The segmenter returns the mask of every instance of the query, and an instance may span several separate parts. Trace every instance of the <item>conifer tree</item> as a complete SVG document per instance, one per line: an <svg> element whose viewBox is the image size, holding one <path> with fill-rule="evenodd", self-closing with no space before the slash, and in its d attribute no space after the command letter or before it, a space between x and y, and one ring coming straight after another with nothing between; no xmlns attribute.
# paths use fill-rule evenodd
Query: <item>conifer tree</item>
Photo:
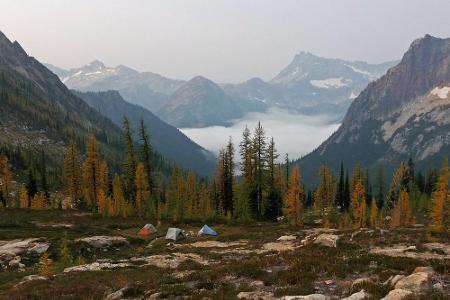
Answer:
<svg viewBox="0 0 450 300"><path fill-rule="evenodd" d="M142 217L146 215L145 209L146 209L145 205L149 199L150 193L149 189L148 182L145 176L145 168L143 163L139 162L137 165L135 178L136 192L136 202L135 200L136 208L136 212L139 217Z"/></svg>
<svg viewBox="0 0 450 300"><path fill-rule="evenodd" d="M344 208L344 209L347 213L349 210L351 200L350 193L350 185L348 172L347 170L346 174L344 186L343 204Z"/></svg>
<svg viewBox="0 0 450 300"><path fill-rule="evenodd" d="M370 225L372 228L376 228L378 223L378 208L377 203L375 199L376 198L372 198L370 209Z"/></svg>
<svg viewBox="0 0 450 300"><path fill-rule="evenodd" d="M125 194L130 200L135 201L135 184L134 184L136 172L136 167L137 163L134 150L133 138L133 134L128 118L124 116L123 122L123 126L124 138L123 136L125 147L125 159L123 163L123 186L124 184L123 190Z"/></svg>
<svg viewBox="0 0 450 300"><path fill-rule="evenodd" d="M145 170L147 180L151 195L153 194L154 186L155 185L153 177L153 165L152 167L153 150L150 141L149 134L147 133L147 129L142 118L140 120L140 126L139 133L141 144L141 161L143 162Z"/></svg>
<svg viewBox="0 0 450 300"><path fill-rule="evenodd" d="M29 206L29 198L28 191L25 185L22 185L20 189L19 196L19 207L22 208L28 208Z"/></svg>
<svg viewBox="0 0 450 300"><path fill-rule="evenodd" d="M255 211L258 218L262 217L263 209L263 192L266 186L266 176L267 154L267 144L264 130L260 122L258 122L252 141L252 154L254 166L253 167L255 176L254 179L255 197L254 201L252 201L255 207L252 207Z"/></svg>
<svg viewBox="0 0 450 300"><path fill-rule="evenodd" d="M96 208L98 202L97 197L100 181L100 156L96 138L92 135L89 139L86 148L86 158L83 167L83 179L84 193L84 197L86 201L86 205L91 208Z"/></svg>
<svg viewBox="0 0 450 300"><path fill-rule="evenodd" d="M198 217L199 215L199 196L197 190L197 184L196 179L194 173L190 172L189 172L187 177L186 184L186 213L188 218L190 219L194 219Z"/></svg>
<svg viewBox="0 0 450 300"><path fill-rule="evenodd" d="M73 258L70 252L69 246L69 242L67 234L67 232L65 232L61 241L59 251L60 263L61 261L62 266L67 267L71 265L73 261Z"/></svg>
<svg viewBox="0 0 450 300"><path fill-rule="evenodd" d="M40 171L41 181L41 189L44 193L47 200L51 199L50 198L49 189L47 179L47 175L46 158L44 153L42 150L41 155Z"/></svg>
<svg viewBox="0 0 450 300"><path fill-rule="evenodd" d="M389 191L389 195L387 201L387 209L389 210L393 208L396 204L396 202L399 198L400 192L403 189L408 189L408 169L407 165L403 162L401 162L399 167L394 174L392 180L391 186Z"/></svg>
<svg viewBox="0 0 450 300"><path fill-rule="evenodd" d="M380 165L376 176L376 196L378 208L382 208L384 205L385 193L386 193L385 189L386 189L385 185L384 170L382 165Z"/></svg>
<svg viewBox="0 0 450 300"><path fill-rule="evenodd" d="M321 180L314 194L314 210L316 214L322 217L328 218L328 214L325 212L328 210L334 205L336 192L336 185L335 181L334 176L331 170L325 166L321 166L319 172Z"/></svg>
<svg viewBox="0 0 450 300"><path fill-rule="evenodd" d="M276 160L279 156L276 151L274 140L275 139L271 138L268 148L267 152L268 174L268 189L267 204L265 208L265 217L270 220L275 220L280 215L282 204L282 200L281 171L279 166L276 162Z"/></svg>
<svg viewBox="0 0 450 300"><path fill-rule="evenodd" d="M366 208L365 201L366 203L365 196L365 191L364 186L362 182L362 179L355 175L355 181L352 185L351 203L350 210L351 215L353 222L355 228L362 228L365 215L365 206Z"/></svg>
<svg viewBox="0 0 450 300"><path fill-rule="evenodd" d="M341 211L345 211L344 200L345 194L344 196L345 184L345 179L343 161L341 161L340 170L339 180L337 185L336 202L337 205L340 206Z"/></svg>
<svg viewBox="0 0 450 300"><path fill-rule="evenodd" d="M442 232L446 230L445 224L446 220L450 216L449 212L450 204L450 191L449 187L450 171L447 158L445 158L442 166L441 171L436 184L433 191L431 199L432 203L432 209L430 214L431 222L430 227L432 231L438 232Z"/></svg>
<svg viewBox="0 0 450 300"><path fill-rule="evenodd" d="M224 196L224 201L223 210L225 215L231 214L233 213L234 191L234 170L235 166L234 159L234 146L230 137L229 141L225 149L224 166L225 177L224 188L225 195Z"/></svg>
<svg viewBox="0 0 450 300"><path fill-rule="evenodd" d="M256 208L256 199L254 187L254 174L252 158L252 146L251 135L250 131L246 125L242 135L242 140L240 144L241 168L242 180L239 186L238 190L238 194L235 199L236 204L233 206L236 208L235 217L239 219L247 220L251 218L253 208Z"/></svg>
<svg viewBox="0 0 450 300"><path fill-rule="evenodd" d="M284 205L283 210L284 214L288 220L292 225L303 225L302 222L303 205L302 201L304 198L304 190L303 185L300 178L300 172L298 167L295 167L292 171L289 182L289 187L283 200Z"/></svg>
<svg viewBox="0 0 450 300"><path fill-rule="evenodd" d="M44 277L49 278L52 276L53 272L53 266L52 261L51 261L47 252L44 252L40 258L39 263L39 275Z"/></svg>
<svg viewBox="0 0 450 300"><path fill-rule="evenodd" d="M32 209L37 210L42 210L46 209L46 202L45 193L43 192L39 192L37 193L36 193L32 200L31 207Z"/></svg>
<svg viewBox="0 0 450 300"><path fill-rule="evenodd" d="M10 196L9 194L10 192L11 178L8 159L6 156L0 156L0 170L2 186L1 187L1 197L3 206L6 207L9 201Z"/></svg>
<svg viewBox="0 0 450 300"><path fill-rule="evenodd" d="M36 195L37 191L37 185L33 170L31 167L28 170L27 182L26 187L28 191L29 197L29 202L28 207L31 207L31 202L32 198Z"/></svg>
<svg viewBox="0 0 450 300"><path fill-rule="evenodd" d="M68 197L70 197L72 205L77 203L81 197L82 192L82 188L80 164L75 142L71 141L68 146L66 152L64 159L64 164L63 175L65 186L65 192Z"/></svg>
<svg viewBox="0 0 450 300"><path fill-rule="evenodd" d="M115 215L120 215L123 217L127 217L127 213L126 215L127 210L127 206L125 202L122 190L122 186L120 176L117 174L115 174L113 184L113 203Z"/></svg>
<svg viewBox="0 0 450 300"><path fill-rule="evenodd" d="M404 226L410 225L412 222L412 213L409 201L409 195L406 189L402 188L399 194L399 199L395 203L395 205L391 212L390 226L394 228Z"/></svg>

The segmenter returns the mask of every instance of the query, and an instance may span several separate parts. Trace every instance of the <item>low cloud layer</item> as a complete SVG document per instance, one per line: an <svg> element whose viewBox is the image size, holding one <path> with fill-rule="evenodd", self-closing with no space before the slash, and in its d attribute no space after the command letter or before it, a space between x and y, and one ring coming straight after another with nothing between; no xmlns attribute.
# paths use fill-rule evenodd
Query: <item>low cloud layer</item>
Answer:
<svg viewBox="0 0 450 300"><path fill-rule="evenodd" d="M340 124L330 123L331 119L327 116L309 116L294 114L278 109L271 109L263 113L250 113L243 118L235 121L231 127L215 126L203 128L185 128L180 130L194 141L209 150L217 154L221 148L225 145L230 136L237 147L242 138L242 133L246 124L252 132L260 120L266 132L267 137L273 137L279 154L288 153L291 159L300 157L310 152L318 146L338 128Z"/></svg>

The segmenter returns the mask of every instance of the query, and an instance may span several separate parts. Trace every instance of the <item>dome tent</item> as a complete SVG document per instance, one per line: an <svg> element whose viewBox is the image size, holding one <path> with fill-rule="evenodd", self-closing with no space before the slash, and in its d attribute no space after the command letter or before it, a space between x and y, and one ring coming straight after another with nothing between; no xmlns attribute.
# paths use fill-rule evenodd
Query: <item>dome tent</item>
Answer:
<svg viewBox="0 0 450 300"><path fill-rule="evenodd" d="M177 228L169 228L166 235L165 239L170 239L175 241L183 239L186 237L184 233L183 233L181 229Z"/></svg>
<svg viewBox="0 0 450 300"><path fill-rule="evenodd" d="M211 235L216 236L218 235L217 232L212 229L207 225L206 224L199 230L198 235Z"/></svg>
<svg viewBox="0 0 450 300"><path fill-rule="evenodd" d="M143 236L147 236L151 234L153 234L157 232L157 229L151 224L146 224L138 233L138 235Z"/></svg>

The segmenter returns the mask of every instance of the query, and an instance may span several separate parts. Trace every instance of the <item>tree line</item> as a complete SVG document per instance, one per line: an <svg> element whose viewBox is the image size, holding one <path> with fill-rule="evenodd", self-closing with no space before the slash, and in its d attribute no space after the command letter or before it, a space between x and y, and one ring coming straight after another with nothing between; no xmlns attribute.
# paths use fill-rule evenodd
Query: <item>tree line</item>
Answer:
<svg viewBox="0 0 450 300"><path fill-rule="evenodd" d="M192 172L187 172L175 167L168 179L158 175L154 161L154 153L147 130L141 120L136 144L128 119L123 120L123 160L119 171L112 172L95 137L91 136L87 142L84 156L80 155L75 141L71 141L66 150L62 171L63 191L50 193L46 178L45 162L39 167L40 183L36 179L35 172L28 172L27 182L16 187L16 194L11 191L12 179L7 156L0 156L0 181L1 185L0 202L3 207L15 207L37 209L60 208L73 208L89 210L106 217L136 217L183 222L197 220L232 220L245 222L285 220L293 225L301 226L314 220L326 227L343 228L380 227L394 227L407 226L417 221L429 220L430 226L434 231L445 231L450 222L449 164L445 159L440 172L430 168L426 175L415 171L414 161L402 162L394 173L389 188L385 181L384 169L380 166L373 181L370 177L370 171L357 164L351 172L346 171L342 162L338 177L328 166L321 166L318 172L319 183L313 190L306 190L299 167L292 166L287 155L281 163L273 138L268 138L260 122L252 132L246 127L242 134L242 139L236 147L231 138L219 154L216 172L210 180L199 178Z"/></svg>

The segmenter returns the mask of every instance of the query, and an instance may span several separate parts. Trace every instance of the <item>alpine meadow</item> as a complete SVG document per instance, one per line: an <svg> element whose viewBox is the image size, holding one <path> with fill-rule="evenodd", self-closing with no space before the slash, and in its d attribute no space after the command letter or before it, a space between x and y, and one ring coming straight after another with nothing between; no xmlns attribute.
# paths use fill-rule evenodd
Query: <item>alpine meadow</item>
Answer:
<svg viewBox="0 0 450 300"><path fill-rule="evenodd" d="M384 0L377 1L335 0L197 0L107 1L0 0L0 299L137 299L358 300L373 299L396 300L450 300L450 1Z"/></svg>

